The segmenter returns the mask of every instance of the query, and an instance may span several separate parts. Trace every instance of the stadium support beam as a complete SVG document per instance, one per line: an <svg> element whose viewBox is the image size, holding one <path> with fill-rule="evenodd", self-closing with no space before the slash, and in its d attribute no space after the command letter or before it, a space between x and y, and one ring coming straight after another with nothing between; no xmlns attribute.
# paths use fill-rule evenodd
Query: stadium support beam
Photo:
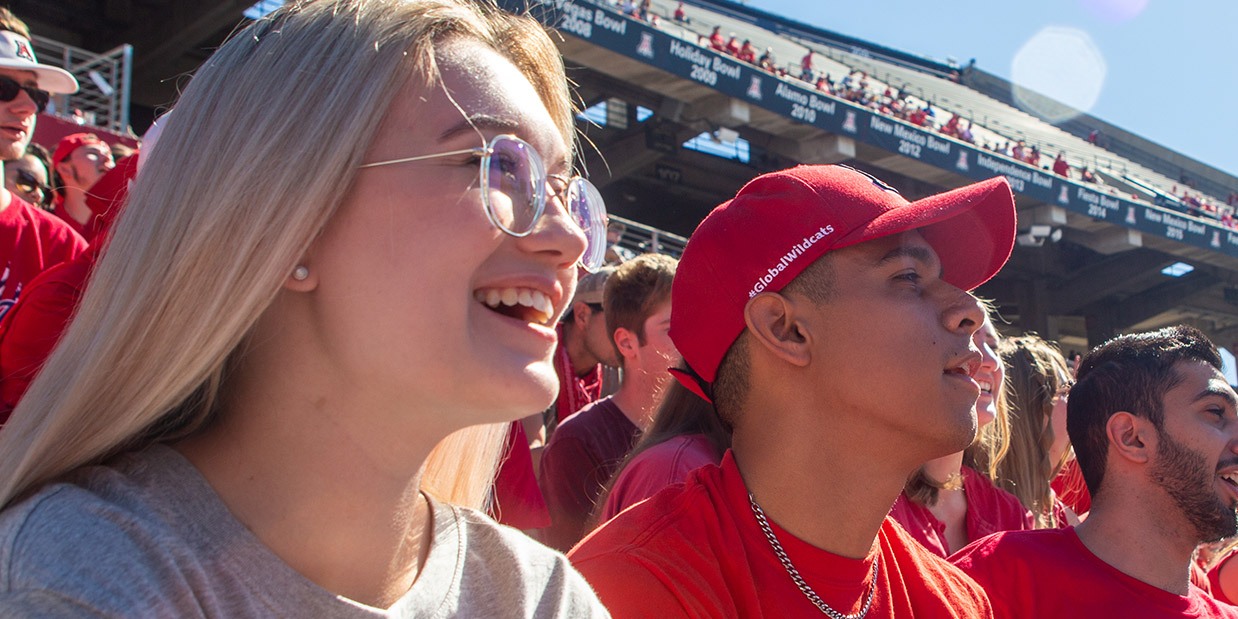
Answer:
<svg viewBox="0 0 1238 619"><path fill-rule="evenodd" d="M605 144L599 144L597 149L585 147L584 164L590 180L595 186L601 189L616 181L629 176L638 170L668 156L665 152L650 148L647 133L648 127L642 124L631 128L615 139ZM687 139L690 132L687 128L674 123L662 122L659 127L672 133L671 140L676 146Z"/></svg>
<svg viewBox="0 0 1238 619"><path fill-rule="evenodd" d="M1187 303L1190 297L1203 292L1221 282L1218 276L1201 268L1197 269L1191 273L1175 280L1160 285L1116 303L1100 301L1092 304L1084 312L1088 319L1088 332L1090 344L1094 345L1101 342L1092 338L1092 323L1095 316L1099 323L1108 323L1108 329L1115 333L1150 319L1164 312Z"/></svg>
<svg viewBox="0 0 1238 619"><path fill-rule="evenodd" d="M838 135L829 134L803 140L793 140L776 137L768 144L767 150L796 161L808 164L833 164L855 159L857 155L856 144L854 139Z"/></svg>
<svg viewBox="0 0 1238 619"><path fill-rule="evenodd" d="M1048 306L1049 313L1059 315L1076 313L1079 309L1104 299L1128 287L1133 280L1150 272L1157 271L1174 260L1159 252L1148 249L1138 249L1118 255L1109 256L1083 269L1072 277L1063 281L1052 289Z"/></svg>
<svg viewBox="0 0 1238 619"><path fill-rule="evenodd" d="M738 128L751 123L751 110L748 104L741 100L720 94L702 99L690 104L689 114L694 117L706 120L714 127Z"/></svg>
<svg viewBox="0 0 1238 619"><path fill-rule="evenodd" d="M1128 228L1116 226L1112 226L1102 231L1086 235L1080 235L1085 238L1079 239L1075 236L1071 237L1089 248L1099 253L1110 255L1130 250L1135 248L1142 247L1142 236L1139 231Z"/></svg>

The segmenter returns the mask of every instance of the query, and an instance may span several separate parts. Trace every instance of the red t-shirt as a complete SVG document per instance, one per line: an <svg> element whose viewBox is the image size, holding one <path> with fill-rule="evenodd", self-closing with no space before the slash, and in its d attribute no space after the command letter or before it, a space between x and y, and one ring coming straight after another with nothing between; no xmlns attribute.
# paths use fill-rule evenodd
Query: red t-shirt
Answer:
<svg viewBox="0 0 1238 619"><path fill-rule="evenodd" d="M1226 556L1216 563L1212 569L1207 572L1207 579L1209 586L1209 591L1213 597L1222 602L1233 605L1235 602L1231 600L1225 593L1221 581L1221 573L1222 569L1237 553L1231 550Z"/></svg>
<svg viewBox="0 0 1238 619"><path fill-rule="evenodd" d="M58 196L54 202L54 209L53 214L68 225L84 239L89 243L93 243L98 235L106 230L107 226L102 217L97 215L92 212L89 217L86 224L80 224L69 214L64 205L64 201L63 197Z"/></svg>
<svg viewBox="0 0 1238 619"><path fill-rule="evenodd" d="M983 586L988 593L997 616L1015 618L1074 618L1119 617L1126 619L1181 617L1221 617L1238 618L1238 608L1221 603L1194 585L1190 585L1188 596L1180 596L1145 583L1118 570L1094 555L1079 539L1073 528L999 533L974 543L955 554L951 560Z"/></svg>
<svg viewBox="0 0 1238 619"><path fill-rule="evenodd" d="M524 530L544 528L550 524L550 517L544 498L539 488L526 433L518 419L510 424L504 448L505 454L496 476L494 490L494 501L489 513L500 523Z"/></svg>
<svg viewBox="0 0 1238 619"><path fill-rule="evenodd" d="M25 288L19 302L13 305L0 322L0 424L6 423L11 412L41 368L67 327L88 281L94 262L95 252L89 251L71 260L55 265L35 277Z"/></svg>
<svg viewBox="0 0 1238 619"><path fill-rule="evenodd" d="M667 486L683 482L693 470L707 465L719 463L720 455L704 434L692 434L675 437L643 451L630 461L620 472L607 497L600 513L599 522L605 522L627 508L652 496Z"/></svg>
<svg viewBox="0 0 1238 619"><path fill-rule="evenodd" d="M551 547L566 551L578 542L587 532L586 525L603 488L637 440L640 431L614 403L610 396L587 406L558 427L543 451L539 481L551 518L551 525L544 530L542 542Z"/></svg>
<svg viewBox="0 0 1238 619"><path fill-rule="evenodd" d="M1067 506L1078 515L1083 516L1090 510L1091 498L1077 461L1073 457L1066 464L1055 478L1051 481L1051 486L1060 501Z"/></svg>
<svg viewBox="0 0 1238 619"><path fill-rule="evenodd" d="M963 467L961 472L963 477L963 490L967 500L967 511L965 519L968 540L975 541L993 533L1012 530L1031 530L1034 525L1033 516L1014 495L993 485L986 477L968 467ZM909 534L933 553L945 558L955 549L948 548L945 531L945 523L938 520L928 507L915 503L902 492L891 509L890 516L902 526Z"/></svg>
<svg viewBox="0 0 1238 619"><path fill-rule="evenodd" d="M53 215L34 207L13 194L9 207L0 212L0 263L3 269L0 273L0 317L2 317L19 297L24 287L40 273L50 267L74 258L86 250L87 244L70 226Z"/></svg>
<svg viewBox="0 0 1238 619"><path fill-rule="evenodd" d="M667 488L643 503L628 509L587 537L569 555L615 618L638 617L822 617L821 611L799 590L775 554L750 509L747 490L730 451L719 466L705 466L693 472L685 483ZM795 538L771 521L770 525L795 566L813 590L832 608L847 614L859 611L871 580L873 561L881 561L868 618L992 617L992 612L983 591L963 574L913 541L894 521L886 517L868 557L859 560L840 557Z"/></svg>

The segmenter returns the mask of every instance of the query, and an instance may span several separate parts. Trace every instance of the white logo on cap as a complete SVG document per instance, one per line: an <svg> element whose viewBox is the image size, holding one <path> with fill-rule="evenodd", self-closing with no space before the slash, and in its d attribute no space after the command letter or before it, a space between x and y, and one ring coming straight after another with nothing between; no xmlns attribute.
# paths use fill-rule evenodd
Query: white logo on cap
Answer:
<svg viewBox="0 0 1238 619"><path fill-rule="evenodd" d="M815 234L804 238L802 242L796 244L771 268L767 269L767 273L761 276L750 291L749 298L754 297L767 288L769 284L793 262L801 256L818 241L833 233L835 229L831 224L820 228Z"/></svg>

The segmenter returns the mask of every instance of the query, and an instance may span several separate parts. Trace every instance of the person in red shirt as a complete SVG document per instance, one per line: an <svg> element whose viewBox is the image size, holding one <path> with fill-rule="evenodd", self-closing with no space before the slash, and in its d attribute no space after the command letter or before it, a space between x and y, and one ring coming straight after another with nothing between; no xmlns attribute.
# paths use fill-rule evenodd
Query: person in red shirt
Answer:
<svg viewBox="0 0 1238 619"><path fill-rule="evenodd" d="M1032 515L1015 496L995 486L991 480L964 462L967 452L961 451L926 462L913 474L891 510L891 516L914 538L943 559L971 542L993 533L1009 530L1033 529ZM1007 437L1009 432L1003 397L1004 371L1002 362L996 351L1000 336L987 316L983 326L972 338L982 354L983 361L976 375L981 391L976 407L980 435L977 442ZM1000 448L987 451L992 454L988 464L996 464L1005 450ZM981 447L974 444L968 450Z"/></svg>
<svg viewBox="0 0 1238 619"><path fill-rule="evenodd" d="M1238 608L1219 602L1191 582L1192 555L1199 544L1235 535L1238 525L1238 395L1223 377L1221 355L1202 333L1191 327L1177 326L1146 333L1123 335L1097 347L1082 359L1068 402L1067 428L1094 503L1087 519L1073 528L999 533L976 542L951 559L985 588L999 617L1124 617L1238 617Z"/></svg>
<svg viewBox="0 0 1238 619"><path fill-rule="evenodd" d="M704 219L686 245L673 288L671 334L689 370L675 374L686 387L713 403L720 418L733 427L732 447L717 466L698 468L686 480L623 512L583 540L569 555L616 617L816 617L827 610L864 617L990 617L992 612L981 588L924 548L886 515L910 473L924 461L963 449L975 439L980 355L970 339L985 319L979 303L965 292L989 279L1009 258L1015 233L1013 197L1008 182L1001 176L911 203L877 178L845 166L807 165L759 176Z"/></svg>
<svg viewBox="0 0 1238 619"><path fill-rule="evenodd" d="M756 64L757 60L755 50L750 40L745 39L737 56L739 60L752 64Z"/></svg>
<svg viewBox="0 0 1238 619"><path fill-rule="evenodd" d="M77 91L77 82L70 73L56 67L39 64L34 54L26 25L6 9L0 8L0 128L0 176L4 176L3 162L17 159L23 155L33 134L38 113L45 110L52 94L69 94ZM28 283L47 268L73 258L85 251L86 243L68 224L22 199L4 187L0 187L0 318L15 303Z"/></svg>
<svg viewBox="0 0 1238 619"><path fill-rule="evenodd" d="M720 31L720 26L714 26L709 38L710 46L714 50L722 52L726 52L726 42L725 38Z"/></svg>
<svg viewBox="0 0 1238 619"><path fill-rule="evenodd" d="M56 196L54 204L55 214L71 226L90 243L103 227L85 201L92 187L108 171L115 167L110 148L107 144L91 133L78 133L67 136L60 141L52 156L52 166L55 173Z"/></svg>
<svg viewBox="0 0 1238 619"><path fill-rule="evenodd" d="M735 33L730 33L729 39L726 44L725 48L725 52L733 56L738 56L741 46Z"/></svg>
<svg viewBox="0 0 1238 619"><path fill-rule="evenodd" d="M684 482L692 471L705 465L718 464L731 442L731 431L719 419L710 404L677 382L672 382L650 428L642 434L639 441L615 475L608 489L603 492L595 521L599 523L607 521L628 507L649 498L667 486Z"/></svg>
<svg viewBox="0 0 1238 619"><path fill-rule="evenodd" d="M1053 170L1055 174L1064 177L1069 178L1069 173L1070 167L1068 163L1065 159L1064 153L1059 152L1053 163Z"/></svg>
<svg viewBox="0 0 1238 619"><path fill-rule="evenodd" d="M73 259L51 267L30 282L21 298L0 321L0 425L6 421L66 329L89 279L93 266L104 244L101 239ZM130 181L136 176L140 156L129 156L96 183L87 199L89 209L98 222L99 232L104 235L119 212L127 195Z"/></svg>

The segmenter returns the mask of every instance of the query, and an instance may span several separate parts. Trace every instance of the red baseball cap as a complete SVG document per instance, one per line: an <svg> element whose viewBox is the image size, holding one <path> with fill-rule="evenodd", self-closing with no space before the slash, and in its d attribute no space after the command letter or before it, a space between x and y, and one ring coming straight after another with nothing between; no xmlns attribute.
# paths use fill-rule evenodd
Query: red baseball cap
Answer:
<svg viewBox="0 0 1238 619"><path fill-rule="evenodd" d="M105 144L97 135L90 133L76 133L67 136L62 139L57 146L52 157L52 163L53 167L68 158L74 151L83 146L91 144Z"/></svg>
<svg viewBox="0 0 1238 619"><path fill-rule="evenodd" d="M870 175L843 165L805 165L756 177L742 188L737 195L708 214L691 236L682 255L672 289L672 311L670 336L692 373L672 371L685 386L706 399L724 355L745 328L743 312L749 300L761 293L779 291L826 252L917 228L939 256L943 269L943 279L963 290L971 290L993 277L1011 255L1016 233L1015 202L1006 178L997 177L911 202L883 182Z"/></svg>

